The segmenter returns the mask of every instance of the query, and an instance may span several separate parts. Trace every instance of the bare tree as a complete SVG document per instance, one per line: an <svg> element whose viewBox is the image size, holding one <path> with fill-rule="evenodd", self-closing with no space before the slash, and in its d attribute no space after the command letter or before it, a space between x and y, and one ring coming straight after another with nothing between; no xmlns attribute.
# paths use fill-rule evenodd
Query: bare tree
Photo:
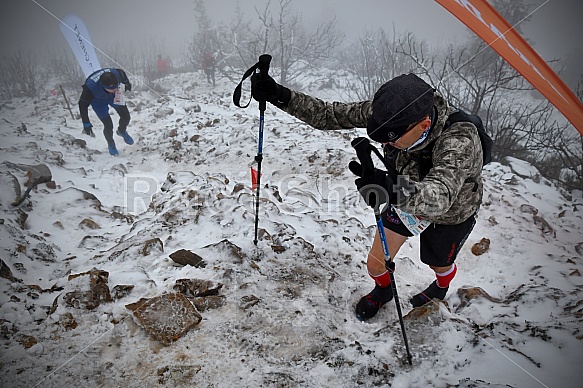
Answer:
<svg viewBox="0 0 583 388"><path fill-rule="evenodd" d="M329 59L333 50L342 43L344 35L336 31L336 21L335 17L329 21L320 24L315 30L309 31L303 26L301 15L296 13L292 14L290 7L293 0L280 0L279 11L275 19L269 11L269 1L263 14L258 14L259 18L263 25L261 36L265 36L269 51L273 53L276 66L280 71L279 81L283 84L289 84L296 80L300 74L321 64L323 60ZM273 36L269 36L269 30L273 30Z"/></svg>
<svg viewBox="0 0 583 388"><path fill-rule="evenodd" d="M583 136L578 132L571 125L565 124L560 125L555 122L553 126L547 126L542 136L538 137L540 144L540 149L545 149L547 157L542 159L538 164L536 160L533 163L541 172L545 176L558 182L567 190L583 190ZM583 100L583 75L581 75L577 84L576 90L576 94L579 100Z"/></svg>
<svg viewBox="0 0 583 388"><path fill-rule="evenodd" d="M342 42L344 35L336 31L336 19L321 24L313 30L309 30L303 25L301 16L291 10L292 0L280 0L277 13L272 12L271 0L260 10L255 8L257 21L246 20L239 7L234 18L229 24L211 24L204 10L204 0L195 0L195 10L198 29L194 36L190 50L196 58L200 53L201 47L210 47L217 56L217 70L233 78L241 69L252 66L261 54L270 53L273 57L274 74L278 74L280 83L288 85L297 81L300 76L308 70L316 68L331 57L333 50Z"/></svg>
<svg viewBox="0 0 583 388"><path fill-rule="evenodd" d="M482 108L487 100L503 90L533 90L534 88L528 84L520 74L515 70L502 58L490 48L481 40L475 40L471 48L461 48L450 46L444 60L448 73L442 80L440 87L447 97L451 101L457 106L475 114L481 113Z"/></svg>
<svg viewBox="0 0 583 388"><path fill-rule="evenodd" d="M256 62L259 55L265 53L265 45L253 39L251 33L251 22L244 20L244 16L238 4L233 19L225 23L210 23L202 0L196 0L200 3L196 10L199 29L194 35L189 50L189 57L195 68L199 68L205 50L213 52L215 56L215 70L232 81L238 81L241 75L239 70L249 67Z"/></svg>
<svg viewBox="0 0 583 388"><path fill-rule="evenodd" d="M4 98L23 97L38 97L46 86L48 79L48 72L44 70L42 64L37 61L37 57L33 54L24 55L19 49L14 56L2 59L0 63L0 82L3 86L0 90L0 96Z"/></svg>
<svg viewBox="0 0 583 388"><path fill-rule="evenodd" d="M72 52L68 49L64 49L61 51L48 50L45 61L47 70L51 77L53 77L62 87L79 88L84 83L85 79L83 72Z"/></svg>
<svg viewBox="0 0 583 388"><path fill-rule="evenodd" d="M200 68L203 56L205 51L213 51L215 42L217 39L215 35L216 30L213 26L211 21L208 16L204 0L194 0L194 13L196 25L198 26L197 31L194 32L188 48L187 54L188 60L196 70Z"/></svg>
<svg viewBox="0 0 583 388"><path fill-rule="evenodd" d="M398 75L405 73L427 73L425 69L432 67L433 58L427 55L425 45L417 41L412 33L398 34L393 26L392 34L388 34L385 30L380 29L375 32L365 31L358 41L350 45L340 55L341 64L353 77L355 81L350 83L347 88L347 94L352 97L363 100L372 99L375 93L381 85Z"/></svg>

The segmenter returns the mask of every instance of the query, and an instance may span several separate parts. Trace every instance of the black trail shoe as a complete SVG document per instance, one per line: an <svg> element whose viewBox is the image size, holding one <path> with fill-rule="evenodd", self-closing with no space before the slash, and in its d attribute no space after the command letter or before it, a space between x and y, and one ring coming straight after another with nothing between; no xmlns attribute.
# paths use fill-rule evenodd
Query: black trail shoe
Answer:
<svg viewBox="0 0 583 388"><path fill-rule="evenodd" d="M365 321L375 316L381 307L386 303L393 299L392 285L382 288L375 284L375 288L371 292L360 299L356 306L355 311L358 320Z"/></svg>
<svg viewBox="0 0 583 388"><path fill-rule="evenodd" d="M434 280L424 291L420 293L415 295L410 299L410 303L415 307L419 307L429 302L434 298L439 298L437 299L443 300L449 288L440 288Z"/></svg>

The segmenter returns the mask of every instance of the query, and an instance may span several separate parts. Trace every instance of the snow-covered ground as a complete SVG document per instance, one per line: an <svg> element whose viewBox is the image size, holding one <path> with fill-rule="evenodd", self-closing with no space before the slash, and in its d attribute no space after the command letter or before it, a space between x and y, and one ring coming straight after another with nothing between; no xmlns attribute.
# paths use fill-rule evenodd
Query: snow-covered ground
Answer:
<svg viewBox="0 0 583 388"><path fill-rule="evenodd" d="M0 104L0 188L0 291L0 386L5 387L119 386L292 387L351 387L355 386L434 387L581 387L583 291L583 205L580 195L571 197L540 177L531 166L514 158L504 165L493 163L485 168L485 196L478 223L458 258L459 270L445 302L413 311L407 300L433 280L434 275L418 258L418 239L409 239L396 259L396 280L414 365L409 367L394 302L389 303L373 320L362 324L353 315L354 304L373 284L366 271L365 259L375 231L374 215L360 200L347 165L355 156L349 140L365 134L364 130L318 131L269 106L265 121L258 245L253 245L255 214L250 169L257 151L258 113L255 102L245 111L232 105L233 84L221 79L211 88L200 73L167 76L162 83L167 92L139 91L127 93L132 120L128 130L137 142L131 147L116 136L120 156L109 156L99 121L92 115L96 138L81 135L81 121L72 119L58 95L40 99L17 99ZM218 288L219 307L200 311L201 321L177 340L165 345L150 335L126 305L148 298L175 293L177 279L209 280ZM108 272L107 286L113 297L92 309L65 301L89 289L88 276L68 277L95 269ZM44 164L50 169L54 184L40 183L20 206L13 206L16 180L24 193L27 166ZM169 256L182 249L198 254L205 262L200 266L176 264ZM489 250L477 257L470 249L484 238L490 239ZM180 318L162 310L155 319L175 324ZM129 292L114 293L114 288L124 285ZM80 91L68 91L74 104Z"/></svg>

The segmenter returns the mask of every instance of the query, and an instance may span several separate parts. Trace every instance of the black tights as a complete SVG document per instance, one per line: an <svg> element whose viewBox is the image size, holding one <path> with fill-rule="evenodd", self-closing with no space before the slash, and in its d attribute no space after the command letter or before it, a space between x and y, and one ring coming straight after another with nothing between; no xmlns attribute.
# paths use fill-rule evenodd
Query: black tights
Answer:
<svg viewBox="0 0 583 388"><path fill-rule="evenodd" d="M130 121L130 114L127 106L123 105L124 106L115 106L114 108L119 116L118 130L121 132L125 132ZM104 126L103 133L108 145L115 145L113 137L113 122L109 114L107 117L101 120Z"/></svg>

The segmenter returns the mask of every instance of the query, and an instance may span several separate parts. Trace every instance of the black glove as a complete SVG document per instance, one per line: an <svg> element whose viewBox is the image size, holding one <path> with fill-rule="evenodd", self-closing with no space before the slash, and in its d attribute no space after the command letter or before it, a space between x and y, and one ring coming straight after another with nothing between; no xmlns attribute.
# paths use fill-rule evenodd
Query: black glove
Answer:
<svg viewBox="0 0 583 388"><path fill-rule="evenodd" d="M125 86L125 91L129 91L127 92L131 91L132 87L131 83L129 81L124 84Z"/></svg>
<svg viewBox="0 0 583 388"><path fill-rule="evenodd" d="M83 134L93 137L95 137L95 135L93 131L92 130L92 125L89 123L84 123Z"/></svg>
<svg viewBox="0 0 583 388"><path fill-rule="evenodd" d="M287 106L291 98L291 91L287 88L280 85L271 77L269 75L265 76L256 73L251 76L251 89L252 97L257 101L267 101L279 108L283 108Z"/></svg>
<svg viewBox="0 0 583 388"><path fill-rule="evenodd" d="M394 190L394 183L390 175L385 171L375 168L371 176L362 177L362 166L357 161L351 161L349 165L349 170L359 177L355 182L359 192L367 204L373 208L384 203L393 204L397 202L397 194Z"/></svg>

